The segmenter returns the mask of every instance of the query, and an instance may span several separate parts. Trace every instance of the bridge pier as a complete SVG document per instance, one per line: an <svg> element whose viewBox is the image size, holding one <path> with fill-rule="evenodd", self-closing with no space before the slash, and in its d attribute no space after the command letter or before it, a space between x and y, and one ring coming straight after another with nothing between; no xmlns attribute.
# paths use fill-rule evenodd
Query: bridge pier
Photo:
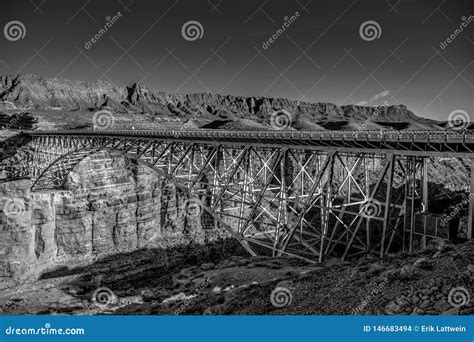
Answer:
<svg viewBox="0 0 474 342"><path fill-rule="evenodd" d="M424 236L426 236L428 227L427 226L427 218L426 214L429 212L428 185L428 162L427 164L428 159L427 158L423 158L422 171L422 177L421 181L422 191L422 203L423 225L423 232ZM427 247L427 243L426 238L422 240L422 248L426 248Z"/></svg>

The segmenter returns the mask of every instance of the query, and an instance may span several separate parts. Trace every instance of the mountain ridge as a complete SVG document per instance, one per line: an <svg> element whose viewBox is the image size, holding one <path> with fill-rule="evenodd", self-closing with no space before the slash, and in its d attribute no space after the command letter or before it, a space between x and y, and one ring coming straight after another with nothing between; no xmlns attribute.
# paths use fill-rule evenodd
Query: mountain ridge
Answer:
<svg viewBox="0 0 474 342"><path fill-rule="evenodd" d="M365 123L366 129L379 129L380 125L374 123L407 123L416 129L434 125L435 121L419 117L402 104L385 106L338 105L324 102L312 103L279 98L225 95L210 93L181 94L177 93L156 92L141 84L135 83L130 86L118 87L106 81L77 81L33 75L18 74L0 76L0 101L18 106L29 106L38 109L52 108L70 111L91 111L106 109L121 113L162 114L183 117L209 117L222 120L232 120L253 119L257 121L268 121L270 115L276 111L282 110L290 113L296 129L316 129L326 122L339 123L344 126Z"/></svg>

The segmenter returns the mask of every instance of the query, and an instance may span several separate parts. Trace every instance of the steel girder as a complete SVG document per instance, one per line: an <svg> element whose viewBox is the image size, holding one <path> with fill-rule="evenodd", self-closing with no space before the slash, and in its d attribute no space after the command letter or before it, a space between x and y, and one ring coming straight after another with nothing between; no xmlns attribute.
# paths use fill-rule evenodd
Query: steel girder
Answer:
<svg viewBox="0 0 474 342"><path fill-rule="evenodd" d="M332 254L348 258L371 252L384 256L396 245L411 248L413 242L414 214L420 211L418 197L423 191L419 189L426 182L420 182L424 173L420 171L424 164L422 157L396 155L392 153L380 154L309 150L301 148L286 148L277 145L271 148L241 144L229 145L196 143L191 141L171 141L151 139L90 136L79 137L53 136L35 136L28 146L28 165L33 182L32 191L47 191L63 188L66 178L78 163L86 157L99 151L117 151L154 169L160 177L166 178L197 203L211 218L207 228L224 228L241 243L252 255L265 254L275 256L290 255L318 263Z"/></svg>
<svg viewBox="0 0 474 342"><path fill-rule="evenodd" d="M432 157L460 157L472 158L474 151L474 131L453 130L449 131L396 131L392 130L372 131L332 131L328 130L316 131L300 131L270 130L260 131L208 130L198 129L200 130L161 130L157 131L149 130L106 130L98 131L78 130L56 131L52 132L42 131L27 132L28 135L35 136L90 137L107 137L148 139L178 141L191 141L203 144L225 144L230 145L241 144L272 148L277 145L298 148L329 151L339 151L343 149L348 152L383 153L394 152L398 155Z"/></svg>

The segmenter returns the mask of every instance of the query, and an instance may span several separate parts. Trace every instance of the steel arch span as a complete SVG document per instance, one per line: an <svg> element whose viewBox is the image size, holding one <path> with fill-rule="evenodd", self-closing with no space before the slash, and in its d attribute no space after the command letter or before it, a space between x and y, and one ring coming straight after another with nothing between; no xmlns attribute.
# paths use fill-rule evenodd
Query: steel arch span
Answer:
<svg viewBox="0 0 474 342"><path fill-rule="evenodd" d="M48 134L32 134L32 140L23 150L33 184L32 191L48 191L63 188L66 178L78 163L88 156L101 151L117 151L155 170L158 176L165 178L182 191L213 218L210 228L227 230L250 253L276 256L289 255L318 263L329 256L349 258L367 253L374 253L383 256L395 249L412 250L415 240L432 236L427 230L426 219L420 230L416 225L416 217L427 211L427 158L419 153L399 153L391 149L381 150L379 145L375 150L343 148L310 148L298 143L281 145L267 140L262 144L233 141L186 139L171 139L152 137L136 133L132 135L91 133L87 134L59 134L52 132Z"/></svg>

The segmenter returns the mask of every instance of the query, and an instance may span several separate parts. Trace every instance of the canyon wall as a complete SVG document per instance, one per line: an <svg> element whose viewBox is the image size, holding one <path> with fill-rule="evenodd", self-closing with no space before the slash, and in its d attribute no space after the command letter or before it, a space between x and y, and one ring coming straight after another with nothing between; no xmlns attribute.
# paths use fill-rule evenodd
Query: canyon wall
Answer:
<svg viewBox="0 0 474 342"><path fill-rule="evenodd" d="M0 277L15 277L20 275L27 271L30 265L35 262L34 253L34 233L31 222L31 196L29 191L30 181L15 181L17 182L3 183L0 184L0 206L1 204L0 219Z"/></svg>
<svg viewBox="0 0 474 342"><path fill-rule="evenodd" d="M166 248L180 246L191 246L228 238L226 231L214 227L205 215L187 215L186 208L187 197L169 183L158 177L154 171L125 158L121 154L101 152L85 159L79 163L67 179L64 190L45 193L29 193L30 181L4 183L0 186L3 200L20 201L25 204L21 215L6 215L5 211L1 211L0 252L0 277L17 277L24 274L36 273L61 261L127 252L142 248Z"/></svg>

